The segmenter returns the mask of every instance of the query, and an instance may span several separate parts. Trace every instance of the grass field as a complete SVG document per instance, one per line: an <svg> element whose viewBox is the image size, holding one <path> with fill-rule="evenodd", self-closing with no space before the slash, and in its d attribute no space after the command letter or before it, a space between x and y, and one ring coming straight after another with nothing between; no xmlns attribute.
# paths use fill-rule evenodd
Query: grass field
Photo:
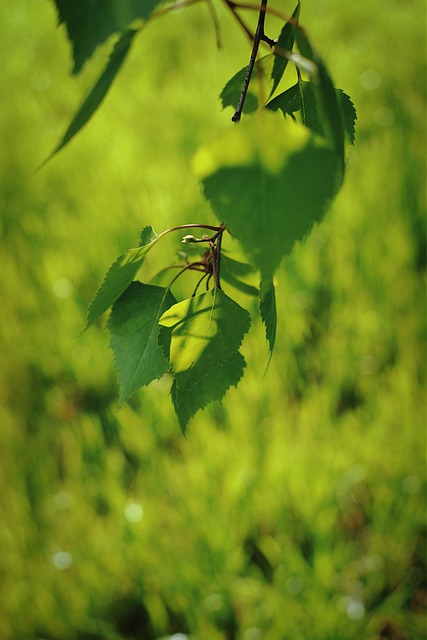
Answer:
<svg viewBox="0 0 427 640"><path fill-rule="evenodd" d="M143 225L153 224L157 232L176 224L214 220L190 168L196 147L228 127L232 112L221 112L217 96L228 79L248 61L248 43L219 6L224 48L218 52L207 7L198 5L152 23L141 36L100 112L75 141L40 171L33 173L58 142L80 101L104 63L108 50L100 49L78 78L71 77L71 53L63 27L57 28L53 4L44 0L1 1L0 203L2 239L0 389L0 639L5 640L167 640L422 640L426 635L425 494L426 397L425 68L425 3L420 0L346 3L335 0L304 0L301 18L327 62L336 83L352 97L358 111L357 136L343 189L325 220L283 265L277 279L280 328L276 351L266 375L267 350L259 318L243 346L248 367L240 386L192 420L186 440L181 434L168 396L169 380L163 379L139 393L118 411L116 379L104 321L82 334L85 310L105 270L122 251L136 243ZM147 267L153 272L162 266L160 254ZM275 3L289 13L294 6Z"/></svg>

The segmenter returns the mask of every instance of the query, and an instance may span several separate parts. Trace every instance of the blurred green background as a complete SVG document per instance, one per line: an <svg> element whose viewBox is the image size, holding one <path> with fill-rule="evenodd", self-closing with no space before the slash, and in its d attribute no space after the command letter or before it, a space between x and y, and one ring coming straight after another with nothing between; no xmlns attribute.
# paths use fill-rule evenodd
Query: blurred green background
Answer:
<svg viewBox="0 0 427 640"><path fill-rule="evenodd" d="M207 6L202 4L153 22L140 37L100 112L74 142L35 175L34 171L54 147L108 55L108 47L99 50L78 78L71 77L71 51L63 28L57 28L53 4L44 0L1 1L0 193L2 239L0 389L0 639L100 639L249 640L417 640L425 637L426 582L425 577L425 3L420 0L345 3L339 0L304 0L301 18L327 62L337 85L350 94L358 110L357 142L350 159L345 185L326 219L284 264L278 276L280 331L275 355L265 376L267 349L259 319L244 343L247 371L239 387L191 421L187 439L182 437L168 395L169 381L164 379L141 392L119 412L113 360L103 322L81 335L85 310L106 269L121 251L136 244L141 228L152 223L158 233L171 225L213 220L190 168L197 146L230 126L231 111L221 112L217 96L227 80L248 61L249 45L220 5L223 48L218 52ZM165 253L150 258L149 271L164 266ZM282 25L271 19L269 35L276 36ZM273 4L289 14L294 5ZM179 237L164 249L178 250Z"/></svg>

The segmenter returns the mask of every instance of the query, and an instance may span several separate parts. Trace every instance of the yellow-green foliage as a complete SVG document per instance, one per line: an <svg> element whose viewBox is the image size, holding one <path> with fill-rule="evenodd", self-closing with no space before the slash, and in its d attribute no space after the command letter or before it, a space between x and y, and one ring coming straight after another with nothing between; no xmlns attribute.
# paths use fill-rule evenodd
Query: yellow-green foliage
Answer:
<svg viewBox="0 0 427 640"><path fill-rule="evenodd" d="M100 50L78 79L70 77L71 55L63 27L57 30L53 4L34 0L1 1L0 201L2 242L0 388L0 638L5 639L153 639L180 633L197 640L267 640L422 639L424 618L425 286L424 173L425 135L424 2L386 3L305 0L301 18L327 62L337 85L352 97L358 110L357 141L349 162L345 185L328 217L284 264L277 281L280 329L276 352L264 377L268 356L260 322L243 346L248 365L244 380L222 403L196 415L185 440L173 415L166 378L144 390L120 411L107 335L101 322L81 336L85 308L110 262L137 240L140 228L151 223L158 232L171 225L213 220L190 168L196 147L226 127L233 112L220 112L217 96L228 79L248 61L248 43L221 9L223 49L218 53L207 7L199 5L154 22L143 33L100 112L71 145L33 176L34 169L50 154L103 63L107 51ZM148 271L164 266L153 253Z"/></svg>

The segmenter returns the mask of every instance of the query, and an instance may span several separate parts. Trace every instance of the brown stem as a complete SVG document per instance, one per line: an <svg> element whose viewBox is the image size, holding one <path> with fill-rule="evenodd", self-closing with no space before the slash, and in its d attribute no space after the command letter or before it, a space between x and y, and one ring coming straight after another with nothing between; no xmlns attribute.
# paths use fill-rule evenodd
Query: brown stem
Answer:
<svg viewBox="0 0 427 640"><path fill-rule="evenodd" d="M252 43L254 39L254 35L237 12L236 10L237 4L231 0L224 0L226 5L229 9L234 17L245 33L248 37L251 43Z"/></svg>
<svg viewBox="0 0 427 640"><path fill-rule="evenodd" d="M268 0L261 0L261 4L259 12L258 22L254 38L252 50L247 70L242 89L237 107L232 119L233 122L237 122L240 120L250 81L253 71L258 52L259 46L261 41L267 42L271 47L274 46L274 40L269 39L264 32L264 26Z"/></svg>
<svg viewBox="0 0 427 640"><path fill-rule="evenodd" d="M215 286L219 289L221 289L220 278L220 273L221 251L221 247L223 234L220 234L218 237L215 248L213 272L214 274L214 278Z"/></svg>
<svg viewBox="0 0 427 640"><path fill-rule="evenodd" d="M172 12L198 3L204 0L183 0L182 2L178 2L165 8L156 10L152 15L151 18L157 18Z"/></svg>
<svg viewBox="0 0 427 640"><path fill-rule="evenodd" d="M245 9L250 10L259 11L259 5L254 3L248 2L234 2L234 1L230 3L234 6L235 10L240 9ZM287 21L292 20L289 15L284 13L277 9L269 7L271 8L266 9L266 13L276 17L283 21ZM227 3L228 5L228 0L225 0Z"/></svg>
<svg viewBox="0 0 427 640"><path fill-rule="evenodd" d="M202 277L201 277L197 283L197 284L193 292L191 297L195 297L195 296L200 285L205 278L209 275L208 272L205 272Z"/></svg>
<svg viewBox="0 0 427 640"><path fill-rule="evenodd" d="M217 13L214 5L213 4L212 0L207 0L208 9L212 19L215 31L217 47L220 49L222 48L221 31L220 25Z"/></svg>
<svg viewBox="0 0 427 640"><path fill-rule="evenodd" d="M172 232L180 230L191 229L195 228L211 230L217 233L221 233L225 230L223 226L217 226L201 224L193 223L181 225L174 227L170 228L159 234L156 239L157 240L166 235Z"/></svg>
<svg viewBox="0 0 427 640"><path fill-rule="evenodd" d="M194 267L194 263L192 263L182 268L179 272L172 280L169 284L168 287L168 289L170 289L179 277L185 272L189 270L195 270L199 271L199 269L195 269Z"/></svg>

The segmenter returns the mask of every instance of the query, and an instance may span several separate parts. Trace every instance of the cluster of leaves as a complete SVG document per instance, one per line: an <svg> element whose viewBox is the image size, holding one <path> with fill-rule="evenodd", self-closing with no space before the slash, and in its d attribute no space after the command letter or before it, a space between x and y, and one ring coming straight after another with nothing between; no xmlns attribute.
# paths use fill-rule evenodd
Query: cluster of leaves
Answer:
<svg viewBox="0 0 427 640"><path fill-rule="evenodd" d="M87 327L112 306L108 324L120 383L120 404L138 389L170 371L173 376L171 396L183 432L194 413L212 401L222 398L230 386L238 384L246 363L239 349L250 324L250 314L222 290L221 278L249 295L256 293L271 355L274 347L277 327L274 275L281 261L323 216L342 183L347 149L354 141L355 110L349 96L334 86L324 63L299 23L300 2L286 21L277 40L268 39L263 32L267 0L262 0L260 16L250 63L231 78L220 94L223 108L240 105L233 118L235 123L213 141L202 146L195 155L194 166L205 196L219 222L218 228L197 222L166 230L158 236L150 226L143 230L139 246L128 250L111 266L88 311ZM61 21L65 22L74 53L74 72L78 72L95 47L114 33L118 38L106 67L87 98L80 107L54 153L67 144L89 119L101 103L126 56L136 35L156 8L156 2L144 0L108 0L101 9L92 1L76 8L72 0L55 0ZM166 287L134 281L148 254L166 233L190 228L209 229L214 235L199 238L187 234L182 241L188 244L205 243L208 249L193 262L186 262L179 274L188 270L200 271L207 284L206 291L177 302L170 290L177 277ZM239 263L224 255L221 242L226 229L240 242L248 264ZM278 93L287 67L292 68L297 83ZM260 274L259 290L245 282L244 277L252 269ZM256 60L260 41L268 42L273 52ZM235 15L239 5L223 0ZM170 5L169 10L189 3Z"/></svg>

